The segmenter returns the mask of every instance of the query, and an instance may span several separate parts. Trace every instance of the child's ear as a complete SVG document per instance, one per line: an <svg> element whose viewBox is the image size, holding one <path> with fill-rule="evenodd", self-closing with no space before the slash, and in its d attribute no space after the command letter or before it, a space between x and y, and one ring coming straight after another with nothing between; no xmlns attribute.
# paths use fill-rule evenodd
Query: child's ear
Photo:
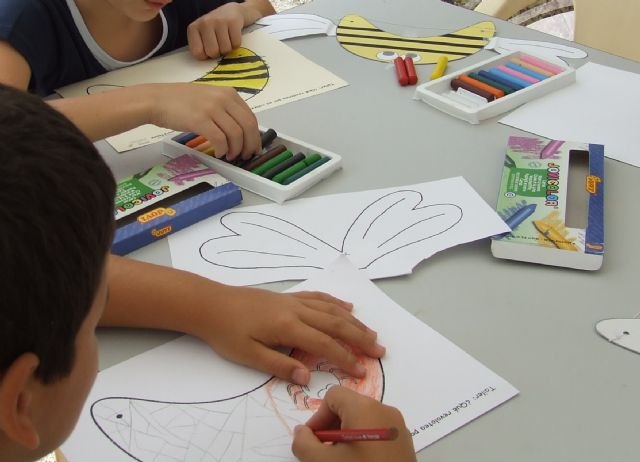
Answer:
<svg viewBox="0 0 640 462"><path fill-rule="evenodd" d="M0 429L9 439L22 446L32 450L37 448L40 443L40 437L34 420L33 397L34 387L39 381L35 376L35 372L39 364L39 358L34 353L24 353L15 360L4 372L0 379Z"/></svg>

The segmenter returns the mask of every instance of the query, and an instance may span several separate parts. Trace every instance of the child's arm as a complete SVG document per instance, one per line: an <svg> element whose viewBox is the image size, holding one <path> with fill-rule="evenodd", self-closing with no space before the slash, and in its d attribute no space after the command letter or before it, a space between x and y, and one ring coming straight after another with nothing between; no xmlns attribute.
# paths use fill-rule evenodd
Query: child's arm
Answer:
<svg viewBox="0 0 640 462"><path fill-rule="evenodd" d="M52 106L73 121L86 136L93 140L102 139L148 123L182 131L193 131L201 134L210 140L217 154L227 153L230 160L241 154L246 159L260 150L260 138L256 116L234 89L188 83L171 83L166 84L144 84L76 98L57 99L48 101ZM31 76L31 70L25 58L5 41L0 40L0 82L27 91Z"/></svg>
<svg viewBox="0 0 640 462"><path fill-rule="evenodd" d="M242 37L242 29L254 23L263 16L275 14L273 7L268 0L246 0L242 3L229 2L202 16L190 24L187 29L188 42L190 50L194 57L202 60L221 56L240 46Z"/></svg>
<svg viewBox="0 0 640 462"><path fill-rule="evenodd" d="M259 289L227 286L187 272L119 257L111 256L109 264L109 301L100 325L156 328L188 333L204 340L223 357L300 384L307 384L310 374L305 366L295 359L272 348L280 346L295 347L326 358L350 374L361 377L365 372L350 352L339 344L337 339L353 346L373 357L381 357L385 350L376 343L376 334L350 315L351 305L326 294L315 292L281 294Z"/></svg>
<svg viewBox="0 0 640 462"><path fill-rule="evenodd" d="M292 449L295 456L302 462L389 462L415 462L416 458L411 435L407 429L401 413L395 408L383 404L369 397L363 396L352 390L339 386L334 386L327 392L319 409L309 420L306 426L295 427ZM349 442L330 444L320 442L311 431L330 429L351 429L384 428L395 427L398 431L397 439L390 441Z"/></svg>

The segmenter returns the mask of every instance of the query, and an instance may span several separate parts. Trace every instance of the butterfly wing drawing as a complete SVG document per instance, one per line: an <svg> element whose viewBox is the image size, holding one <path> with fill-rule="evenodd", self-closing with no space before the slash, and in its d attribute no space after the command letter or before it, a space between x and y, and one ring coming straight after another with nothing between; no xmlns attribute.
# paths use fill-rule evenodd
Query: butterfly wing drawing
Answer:
<svg viewBox="0 0 640 462"><path fill-rule="evenodd" d="M258 212L230 212L220 217L220 223L230 234L207 240L199 247L200 256L206 261L219 267L220 272L242 270L249 278L252 272L264 274L264 269L270 269L271 280L302 279L306 278L311 274L326 267L340 254L339 250L298 226L281 218Z"/></svg>
<svg viewBox="0 0 640 462"><path fill-rule="evenodd" d="M261 92L266 86L269 80L269 70L267 64L262 58L252 51L246 48L240 48L236 49L225 55L214 69L194 81L195 83L219 86L231 87L237 90L240 95L246 100Z"/></svg>
<svg viewBox="0 0 640 462"><path fill-rule="evenodd" d="M424 204L422 193L411 190L400 190L385 195L371 203L358 215L347 231L344 239L343 250L360 269L373 270L377 268L383 269L393 264L398 265L404 273L409 273L416 264L446 247L438 238L454 227L462 220L463 212L458 205L448 203L436 204Z"/></svg>

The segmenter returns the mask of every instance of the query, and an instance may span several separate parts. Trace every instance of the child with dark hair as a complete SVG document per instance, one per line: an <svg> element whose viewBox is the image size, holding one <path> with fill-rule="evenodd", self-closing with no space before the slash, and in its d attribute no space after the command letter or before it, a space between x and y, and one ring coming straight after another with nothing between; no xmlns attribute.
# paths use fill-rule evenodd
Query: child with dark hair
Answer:
<svg viewBox="0 0 640 462"><path fill-rule="evenodd" d="M33 461L57 448L72 430L97 372L97 346L95 332L97 325L143 327L174 330L198 336L225 358L256 368L301 385L307 384L311 375L303 363L274 349L280 346L295 347L326 358L353 376L365 375L345 343L375 358L384 355L384 349L376 341L376 334L350 315L351 304L317 291L281 294L259 289L226 286L186 272L109 255L113 231L114 178L91 142L67 119L36 96L0 85L0 296L0 461ZM347 392L332 392L333 399L310 426L328 426L340 421L377 424L385 420L405 428L398 412L373 401L361 400ZM293 445L303 460L319 460L315 454L331 454L305 428L300 429L302 439ZM396 451L413 456L410 436L402 430L400 438L375 454L392 454ZM359 454L362 458L331 458L325 460L389 460L365 456L372 448L353 446L345 455Z"/></svg>
<svg viewBox="0 0 640 462"><path fill-rule="evenodd" d="M117 69L127 67L188 45L193 56L200 60L218 57L241 45L242 29L264 16L276 13L268 0L53 0L1 0L0 5L0 82L44 96L51 94L55 89ZM92 140L102 139L144 124L151 124L182 131L193 131L204 135L212 144L219 156L227 154L231 160L240 154L247 158L260 149L259 131L254 114L233 88L187 83L166 83L162 84L143 84L82 97L51 100L51 104L68 117Z"/></svg>

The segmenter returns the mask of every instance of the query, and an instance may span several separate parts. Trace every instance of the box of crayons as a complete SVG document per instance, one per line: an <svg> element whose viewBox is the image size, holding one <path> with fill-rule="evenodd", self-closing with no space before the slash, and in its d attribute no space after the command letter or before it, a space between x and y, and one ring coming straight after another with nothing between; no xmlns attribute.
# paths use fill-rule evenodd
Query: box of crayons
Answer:
<svg viewBox="0 0 640 462"><path fill-rule="evenodd" d="M278 134L272 129L261 130L263 151L249 160L235 159L231 161L216 157L208 142L203 137L190 133L183 133L166 137L163 142L164 153L172 158L188 152L239 186L273 201L280 203L297 196L312 186L341 168L342 160L339 155L282 134Z"/></svg>
<svg viewBox="0 0 640 462"><path fill-rule="evenodd" d="M497 211L511 229L509 233L492 237L492 253L496 257L578 269L595 270L601 267L604 254L604 145L570 142L531 136L510 136L508 143L497 206Z"/></svg>
<svg viewBox="0 0 640 462"><path fill-rule="evenodd" d="M575 70L568 66L549 62L545 59L517 51L489 59L421 85L416 88L414 99L420 100L444 112L473 124L477 124L484 120L513 109L529 101L575 82Z"/></svg>
<svg viewBox="0 0 640 462"><path fill-rule="evenodd" d="M116 228L111 251L117 255L124 255L194 223L238 204L242 201L242 194L239 187L190 155L184 154L166 162L118 181L117 186L114 212Z"/></svg>

